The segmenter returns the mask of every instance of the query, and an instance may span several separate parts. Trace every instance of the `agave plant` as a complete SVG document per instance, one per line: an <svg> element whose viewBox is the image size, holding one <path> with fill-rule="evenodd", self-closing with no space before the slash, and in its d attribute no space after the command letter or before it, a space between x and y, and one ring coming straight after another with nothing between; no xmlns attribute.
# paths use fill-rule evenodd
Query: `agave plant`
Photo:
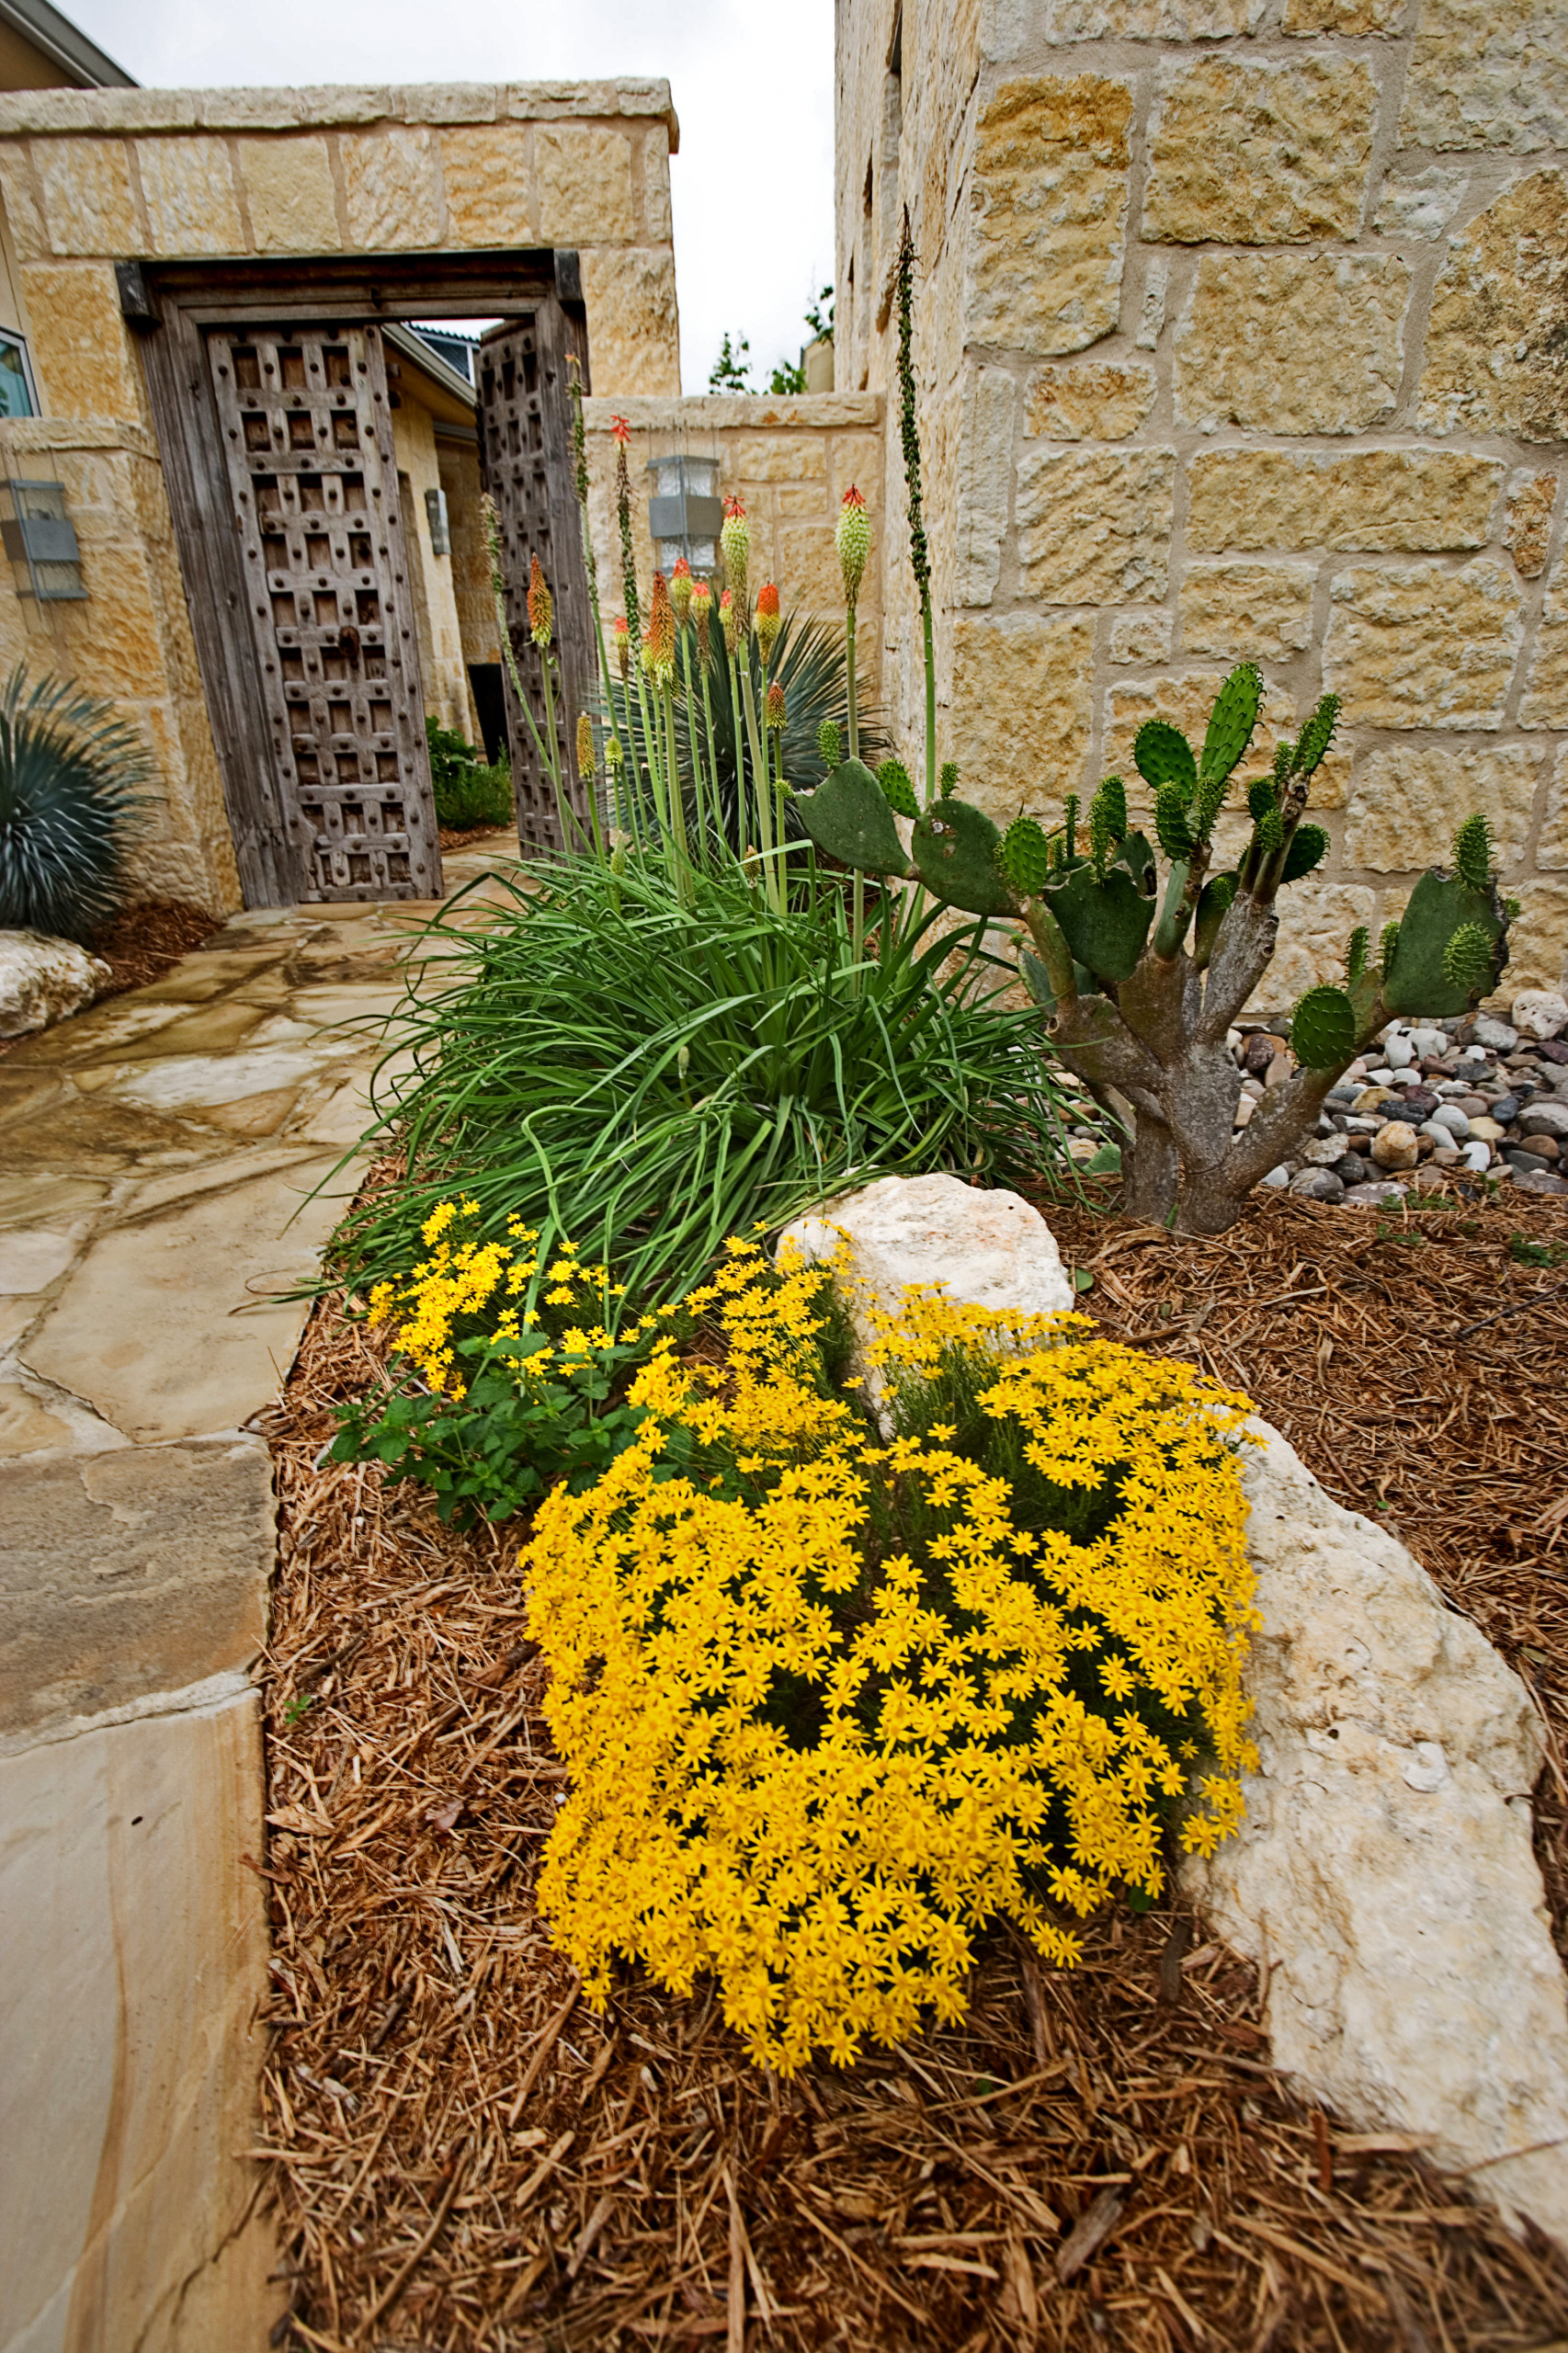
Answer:
<svg viewBox="0 0 1568 2353"><path fill-rule="evenodd" d="M0 928L23 929L83 939L120 909L126 895L128 853L146 801L142 789L152 778L153 763L138 731L117 717L111 704L68 681L47 675L29 684L25 665L17 665L0 693Z"/></svg>

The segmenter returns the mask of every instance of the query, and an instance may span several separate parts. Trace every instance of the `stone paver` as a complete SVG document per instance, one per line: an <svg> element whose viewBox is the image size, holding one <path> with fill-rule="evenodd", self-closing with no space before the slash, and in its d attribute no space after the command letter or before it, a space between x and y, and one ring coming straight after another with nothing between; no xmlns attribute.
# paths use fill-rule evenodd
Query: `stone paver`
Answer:
<svg viewBox="0 0 1568 2353"><path fill-rule="evenodd" d="M430 909L404 904L256 911L233 919L160 982L18 1042L0 1057L0 2146L14 2190L0 2204L0 2353L62 2353L88 2343L175 2353L261 2353L281 2302L269 2226L254 2213L257 2010L267 1976L261 1726L249 1673L263 1642L275 1543L269 1455L256 1425L288 1376L323 1251L358 1180L347 1154L368 1124L367 1084ZM509 848L498 835L445 861L451 890L472 883ZM482 882L461 920L485 922L490 896Z"/></svg>

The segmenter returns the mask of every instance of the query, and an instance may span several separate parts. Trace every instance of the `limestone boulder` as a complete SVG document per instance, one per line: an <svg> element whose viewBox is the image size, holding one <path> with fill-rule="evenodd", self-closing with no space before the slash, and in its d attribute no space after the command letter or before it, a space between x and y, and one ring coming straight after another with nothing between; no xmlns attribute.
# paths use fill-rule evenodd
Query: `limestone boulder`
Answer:
<svg viewBox="0 0 1568 2353"><path fill-rule="evenodd" d="M1464 2172L1474 2190L1568 2245L1568 2000L1531 1846L1530 1793L1545 1756L1543 1733L1528 1691L1472 1622L1449 1609L1434 1583L1393 1534L1333 1501L1278 1433L1258 1421L1244 1469L1260 1619L1247 1674L1261 1769L1247 1779L1244 1826L1208 1862L1188 1865L1186 1884L1216 1932L1268 1972L1267 2021L1273 2062L1352 2127L1419 2136L1437 2166Z"/></svg>
<svg viewBox="0 0 1568 2353"><path fill-rule="evenodd" d="M832 1201L785 1229L779 1247L792 1243L809 1260L831 1257L846 1241L851 1263L846 1299L856 1338L855 1370L864 1373L873 1330L872 1311L897 1312L908 1285L940 1286L955 1302L1029 1316L1064 1313L1075 1303L1073 1287L1050 1229L1040 1213L1011 1190L976 1188L951 1176L937 1174L913 1178L890 1176ZM865 1383L873 1405L881 1392L874 1373Z"/></svg>
<svg viewBox="0 0 1568 2353"><path fill-rule="evenodd" d="M0 1039L12 1039L40 1030L90 1004L111 983L110 966L72 941L25 930L0 930Z"/></svg>

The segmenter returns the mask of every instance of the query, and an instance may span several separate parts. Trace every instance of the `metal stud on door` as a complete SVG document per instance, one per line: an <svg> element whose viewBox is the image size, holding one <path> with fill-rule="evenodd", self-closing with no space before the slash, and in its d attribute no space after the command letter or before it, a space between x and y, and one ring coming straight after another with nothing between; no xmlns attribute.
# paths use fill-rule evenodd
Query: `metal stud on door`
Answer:
<svg viewBox="0 0 1568 2353"><path fill-rule="evenodd" d="M375 326L278 328L211 331L208 344L278 785L307 898L324 901L436 896L442 885L426 739L412 584L404 542L381 336Z"/></svg>

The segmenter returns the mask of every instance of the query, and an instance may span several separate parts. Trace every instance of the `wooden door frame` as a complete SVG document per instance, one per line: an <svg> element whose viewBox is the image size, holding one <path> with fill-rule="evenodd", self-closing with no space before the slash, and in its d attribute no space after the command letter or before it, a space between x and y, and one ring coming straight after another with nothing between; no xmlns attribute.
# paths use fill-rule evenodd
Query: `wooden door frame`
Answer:
<svg viewBox="0 0 1568 2353"><path fill-rule="evenodd" d="M383 324L404 316L506 316L552 294L581 326L586 391L585 322L577 253L562 249L524 248L417 256L285 257L273 261L149 261L119 267L122 308L141 341L153 422L205 698L221 770L244 904L248 907L291 905L303 897L307 881L278 796L247 607L248 597L204 347L208 327L253 324Z"/></svg>

